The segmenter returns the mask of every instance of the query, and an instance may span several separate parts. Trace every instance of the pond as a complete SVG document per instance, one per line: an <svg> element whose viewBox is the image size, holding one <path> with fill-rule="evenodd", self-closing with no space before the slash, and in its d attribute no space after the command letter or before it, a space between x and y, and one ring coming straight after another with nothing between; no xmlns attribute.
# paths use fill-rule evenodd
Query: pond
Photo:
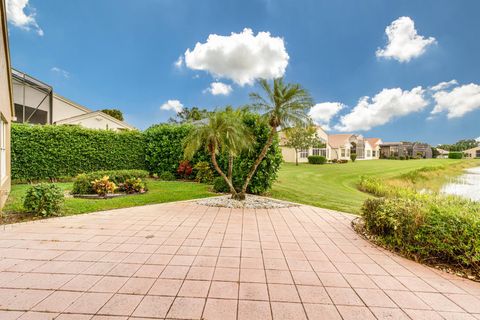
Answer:
<svg viewBox="0 0 480 320"><path fill-rule="evenodd" d="M466 198L476 201L480 201L480 167L476 167L474 168L466 169L464 174L458 177L454 178L442 187L440 191L442 193L460 196Z"/></svg>

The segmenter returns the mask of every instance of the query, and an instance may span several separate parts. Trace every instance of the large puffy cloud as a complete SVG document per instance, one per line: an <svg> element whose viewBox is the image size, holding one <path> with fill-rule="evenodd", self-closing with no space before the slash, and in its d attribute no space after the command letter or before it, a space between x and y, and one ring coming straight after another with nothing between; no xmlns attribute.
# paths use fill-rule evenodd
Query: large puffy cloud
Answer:
<svg viewBox="0 0 480 320"><path fill-rule="evenodd" d="M377 57L381 57L389 59L393 58L401 62L407 62L414 58L423 54L428 46L432 45L436 40L432 37L426 38L418 34L413 20L409 17L400 17L387 26L385 31L388 38L388 42L385 48L376 50Z"/></svg>
<svg viewBox="0 0 480 320"><path fill-rule="evenodd" d="M25 30L35 30L38 35L43 36L44 32L39 26L35 18L35 10L28 5L29 0L6 0L7 14L7 18L10 23L17 27L21 28ZM30 9L28 14L26 11L27 7Z"/></svg>
<svg viewBox="0 0 480 320"><path fill-rule="evenodd" d="M314 105L309 111L309 115L316 123L320 125L326 130L330 130L330 124L329 126L331 120L338 112L344 108L344 104L337 102L325 102L319 103Z"/></svg>
<svg viewBox="0 0 480 320"><path fill-rule="evenodd" d="M443 112L447 112L447 118L456 118L464 116L465 114L480 108L480 85L471 83L469 84L456 87L450 91L443 90L434 93L433 97L435 101L435 106L431 113L435 114Z"/></svg>
<svg viewBox="0 0 480 320"><path fill-rule="evenodd" d="M160 108L162 110L170 111L174 111L177 113L182 111L184 106L183 105L179 100L169 100L163 104Z"/></svg>
<svg viewBox="0 0 480 320"><path fill-rule="evenodd" d="M193 50L188 49L185 53L185 62L186 66L192 69L206 71L219 78L227 78L242 86L246 84L252 84L255 79L261 78L270 79L282 76L285 72L289 60L289 56L286 51L283 39L279 37L272 37L269 32L259 32L256 36L251 29L246 28L240 33L233 33L229 36L223 36L214 34L210 34L205 43L197 43Z"/></svg>
<svg viewBox="0 0 480 320"><path fill-rule="evenodd" d="M420 85L409 91L398 88L384 89L372 98L366 97L361 98L356 106L347 114L341 117L340 123L335 126L335 130L344 131L369 130L374 127L385 124L397 117L404 116L411 113L421 111L429 104L425 97L425 91Z"/></svg>
<svg viewBox="0 0 480 320"><path fill-rule="evenodd" d="M213 95L228 95L231 93L232 89L233 88L229 85L221 82L213 82L209 85L211 86L204 91L209 92Z"/></svg>

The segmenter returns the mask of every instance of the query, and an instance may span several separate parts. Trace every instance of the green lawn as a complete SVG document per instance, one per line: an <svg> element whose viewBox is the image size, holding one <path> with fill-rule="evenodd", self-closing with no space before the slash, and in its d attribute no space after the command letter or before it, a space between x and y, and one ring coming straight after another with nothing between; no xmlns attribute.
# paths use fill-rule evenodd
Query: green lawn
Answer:
<svg viewBox="0 0 480 320"><path fill-rule="evenodd" d="M148 179L147 181L149 190L146 194L134 195L109 199L90 199L66 198L63 210L63 215L69 215L120 208L184 200L200 198L216 195L210 191L211 186L192 182L168 181L163 181ZM3 211L3 216L0 222L8 223L30 219L22 213L22 204L24 195L29 185L25 184L18 184L12 186L11 192ZM63 190L72 190L72 182L56 184Z"/></svg>
<svg viewBox="0 0 480 320"><path fill-rule="evenodd" d="M480 165L480 160L429 159L423 160L410 160L406 161L394 160L379 160L350 162L346 164L333 164L317 165L301 164L297 167L293 164L283 164L278 179L270 193L272 197L285 200L321 207L358 214L363 201L370 196L356 189L356 185L361 175L371 176L372 175L387 179L423 167L457 164L464 162L469 166Z"/></svg>

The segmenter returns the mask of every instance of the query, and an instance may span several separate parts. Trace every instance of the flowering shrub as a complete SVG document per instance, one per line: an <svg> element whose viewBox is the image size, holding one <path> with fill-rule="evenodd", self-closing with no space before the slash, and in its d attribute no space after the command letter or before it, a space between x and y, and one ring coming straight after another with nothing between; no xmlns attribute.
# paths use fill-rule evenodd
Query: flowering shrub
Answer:
<svg viewBox="0 0 480 320"><path fill-rule="evenodd" d="M193 171L193 169L189 161L188 160L184 160L180 162L180 163L177 170L177 174L183 178L184 179L188 179L192 173Z"/></svg>
<svg viewBox="0 0 480 320"><path fill-rule="evenodd" d="M205 161L201 161L196 164L194 168L196 171L195 181L202 183L209 183L213 181L214 175L209 163Z"/></svg>
<svg viewBox="0 0 480 320"><path fill-rule="evenodd" d="M120 190L123 191L128 194L141 193L147 192L146 191L146 184L139 178L130 178L132 179L128 179L120 186Z"/></svg>
<svg viewBox="0 0 480 320"><path fill-rule="evenodd" d="M114 193L114 192L117 188L117 187L114 182L110 181L110 180L109 176L104 176L103 178L92 181L92 187L95 193L99 195L100 196L105 196L110 193Z"/></svg>

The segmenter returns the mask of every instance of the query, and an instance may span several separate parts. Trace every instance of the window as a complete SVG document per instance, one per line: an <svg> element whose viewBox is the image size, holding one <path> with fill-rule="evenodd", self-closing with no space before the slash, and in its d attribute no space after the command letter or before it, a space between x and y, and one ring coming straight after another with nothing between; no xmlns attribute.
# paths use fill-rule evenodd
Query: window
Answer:
<svg viewBox="0 0 480 320"><path fill-rule="evenodd" d="M371 150L367 150L367 157L371 157Z"/></svg>
<svg viewBox="0 0 480 320"><path fill-rule="evenodd" d="M36 124L47 124L48 122L48 112L40 109L36 109L28 106L24 106L19 104L14 104L15 110L15 115L17 119L16 123L17 122L22 123L27 121L27 119L29 123Z"/></svg>
<svg viewBox="0 0 480 320"><path fill-rule="evenodd" d="M372 150L372 157L376 157L376 151L374 150Z"/></svg>
<svg viewBox="0 0 480 320"><path fill-rule="evenodd" d="M7 167L6 146L6 141L7 127L7 123L1 119L0 122L0 181L3 182L3 181L7 176Z"/></svg>
<svg viewBox="0 0 480 320"><path fill-rule="evenodd" d="M345 148L341 148L341 157L345 157L346 156L346 152Z"/></svg>
<svg viewBox="0 0 480 320"><path fill-rule="evenodd" d="M309 154L308 153L308 149L301 149L300 152L300 158L307 158Z"/></svg>
<svg viewBox="0 0 480 320"><path fill-rule="evenodd" d="M327 157L327 150L324 148L313 148L312 151L312 155L317 156L322 156Z"/></svg>
<svg viewBox="0 0 480 320"><path fill-rule="evenodd" d="M476 150L476 158L480 158L480 150Z"/></svg>

